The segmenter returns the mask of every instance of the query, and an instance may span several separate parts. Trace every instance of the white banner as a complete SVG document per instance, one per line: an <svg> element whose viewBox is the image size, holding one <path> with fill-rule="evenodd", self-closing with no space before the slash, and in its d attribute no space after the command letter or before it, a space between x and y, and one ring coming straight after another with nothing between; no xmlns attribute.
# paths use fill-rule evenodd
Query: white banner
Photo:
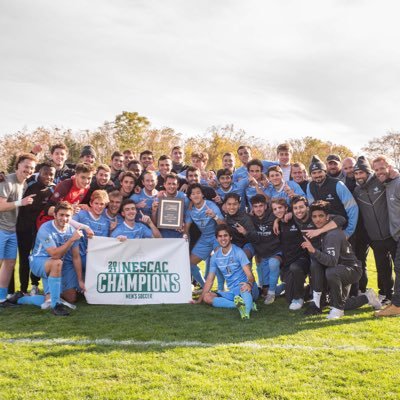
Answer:
<svg viewBox="0 0 400 400"><path fill-rule="evenodd" d="M116 238L94 237L88 241L89 243L87 258L85 285L87 290L85 296L89 304L113 304L128 305L169 303L170 304L187 303L192 299L190 267L188 243L185 239L136 239L119 242Z"/></svg>

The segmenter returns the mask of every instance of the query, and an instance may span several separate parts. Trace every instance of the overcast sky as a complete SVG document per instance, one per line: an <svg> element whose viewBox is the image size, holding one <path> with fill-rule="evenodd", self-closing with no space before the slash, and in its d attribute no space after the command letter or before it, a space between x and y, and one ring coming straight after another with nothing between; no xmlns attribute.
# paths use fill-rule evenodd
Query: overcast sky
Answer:
<svg viewBox="0 0 400 400"><path fill-rule="evenodd" d="M188 0L176 1L95 0L89 1L1 0L0 8L0 134L11 133L21 129L55 125L75 129L93 129L123 111L136 111L149 118L155 128L167 126L187 135L202 134L209 126L231 124L251 135L265 138L274 143L289 138L309 135L349 146L356 152L372 138L400 128L400 4L395 1L364 1L360 0L314 1L229 1Z"/></svg>

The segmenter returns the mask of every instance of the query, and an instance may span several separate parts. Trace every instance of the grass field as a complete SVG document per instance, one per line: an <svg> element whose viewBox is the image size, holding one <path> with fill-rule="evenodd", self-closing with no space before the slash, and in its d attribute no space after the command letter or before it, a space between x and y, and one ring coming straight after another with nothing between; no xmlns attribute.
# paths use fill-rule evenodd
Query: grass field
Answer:
<svg viewBox="0 0 400 400"><path fill-rule="evenodd" d="M48 312L30 306L0 310L0 399L245 399L400 399L400 318L375 319L371 308L366 306L356 311L347 312L343 319L329 322L324 316L306 317L300 312L290 312L283 298L279 298L272 306L261 305L248 321L241 321L236 310L213 309L204 305L118 306L90 306L82 302L69 318L55 318ZM371 286L375 287L376 274L371 265Z"/></svg>

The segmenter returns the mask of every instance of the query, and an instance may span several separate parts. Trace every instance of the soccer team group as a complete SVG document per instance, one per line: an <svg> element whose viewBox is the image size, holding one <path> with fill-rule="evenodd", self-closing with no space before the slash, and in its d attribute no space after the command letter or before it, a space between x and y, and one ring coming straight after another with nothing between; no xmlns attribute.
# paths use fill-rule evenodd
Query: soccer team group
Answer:
<svg viewBox="0 0 400 400"><path fill-rule="evenodd" d="M327 319L341 318L346 310L354 309L368 304L376 310L375 317L400 316L400 176L390 160L382 155L370 162L364 157L342 159L333 153L324 161L314 155L308 169L301 163L292 162L292 147L286 143L277 146L277 161L253 159L249 146L240 146L236 154L224 153L219 171L207 171L208 154L204 152L191 153L191 165L184 164L184 150L179 146L173 147L170 155L163 155L156 160L149 149L137 155L131 150L113 152L109 165L96 165L96 150L90 145L83 147L77 165L67 164L68 148L61 142L51 147L48 161L39 162L40 145L36 145L30 153L19 154L16 161L15 173L0 176L0 307L30 304L50 309L57 316L68 315L79 294L85 291L85 275L88 240L94 236L107 236L118 240L154 238L185 238L189 240L191 275L199 296L193 303L204 302L214 307L237 308L243 319L249 318L258 298L263 297L265 304L271 305L279 295L285 296L291 311L303 309L306 315L322 314L324 307L330 307ZM157 228L159 206L161 198L184 199L184 221L180 229ZM370 247L374 253L379 293L367 287L366 257ZM18 253L20 290L15 291L13 274ZM205 277L197 265L204 260L206 264ZM257 283L252 271L252 261L257 266ZM39 294L38 286L41 278L44 294ZM216 277L218 290L212 290ZM236 166L235 157L240 159L240 166Z"/></svg>

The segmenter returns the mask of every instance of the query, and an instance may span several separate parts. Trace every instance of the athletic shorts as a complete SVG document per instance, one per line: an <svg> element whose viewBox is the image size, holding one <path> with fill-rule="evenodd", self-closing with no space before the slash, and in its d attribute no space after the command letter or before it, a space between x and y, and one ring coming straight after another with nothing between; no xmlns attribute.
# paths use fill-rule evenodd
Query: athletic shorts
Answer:
<svg viewBox="0 0 400 400"><path fill-rule="evenodd" d="M29 263L31 272L38 277L42 278L43 289L45 295L49 293L48 281L48 277L45 270L45 264L50 258L51 257L39 256L29 256Z"/></svg>
<svg viewBox="0 0 400 400"><path fill-rule="evenodd" d="M203 260L205 260L209 257L213 250L219 246L219 245L214 235L210 237L211 236L203 237L205 236L200 236L200 237L193 248L191 252L194 255L198 257Z"/></svg>
<svg viewBox="0 0 400 400"><path fill-rule="evenodd" d="M1 260L6 259L11 259L15 260L17 257L17 239L16 234L17 233L3 230L0 230L0 258Z"/></svg>
<svg viewBox="0 0 400 400"><path fill-rule="evenodd" d="M61 293L69 289L79 289L79 285L77 275L74 267L72 263L68 262L63 264L62 268L62 272Z"/></svg>
<svg viewBox="0 0 400 400"><path fill-rule="evenodd" d="M241 294L239 285L238 287L233 288L232 290L224 291L217 291L217 295L231 301L233 301L235 296L239 295ZM254 301L258 298L259 294L259 292L258 287L255 282L252 287L252 295Z"/></svg>
<svg viewBox="0 0 400 400"><path fill-rule="evenodd" d="M251 258L255 255L255 251L254 248L251 243L246 243L242 248L243 252L244 251L248 250L250 253L251 254L249 258L251 262Z"/></svg>

